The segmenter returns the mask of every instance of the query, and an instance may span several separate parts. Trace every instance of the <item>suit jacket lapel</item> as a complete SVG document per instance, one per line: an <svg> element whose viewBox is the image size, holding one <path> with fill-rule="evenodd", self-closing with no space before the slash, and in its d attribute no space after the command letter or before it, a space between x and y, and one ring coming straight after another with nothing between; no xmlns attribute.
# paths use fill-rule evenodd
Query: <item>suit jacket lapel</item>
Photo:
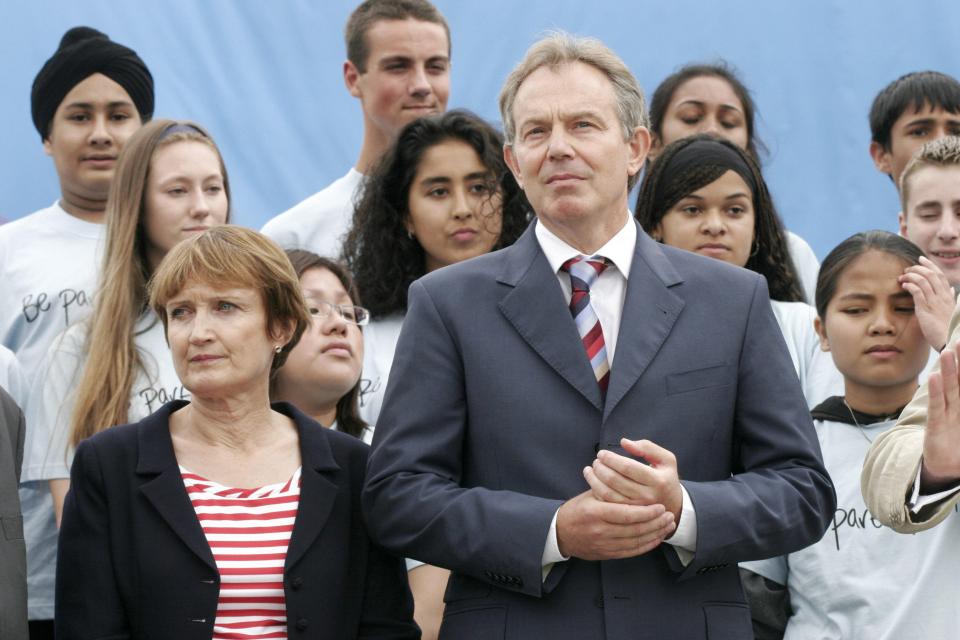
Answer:
<svg viewBox="0 0 960 640"><path fill-rule="evenodd" d="M325 526L330 516L339 491L338 486L328 476L341 469L335 461L323 427L300 412L291 405L284 403L275 403L274 409L294 419L298 428L301 453L301 480L300 497L297 514L285 562L285 572L290 570L303 556L309 549Z"/></svg>
<svg viewBox="0 0 960 640"><path fill-rule="evenodd" d="M192 552L216 571L217 567L184 485L174 453L169 428L169 418L171 413L188 403L182 401L168 404L142 422L139 437L139 456L137 473L143 475L158 475L153 479L142 483L140 490L152 504L174 532Z"/></svg>
<svg viewBox="0 0 960 640"><path fill-rule="evenodd" d="M681 283L682 279L670 263L661 246L638 228L636 248L627 284L627 288L604 410L604 420L608 417L619 402L640 377L653 359L668 336L684 304L682 299L670 291L669 287Z"/></svg>
<svg viewBox="0 0 960 640"><path fill-rule="evenodd" d="M603 407L599 388L569 309L565 303L559 283L540 247L532 223L518 241L504 252L504 268L498 281L513 288L501 299L499 309L520 335L540 357L599 410Z"/></svg>

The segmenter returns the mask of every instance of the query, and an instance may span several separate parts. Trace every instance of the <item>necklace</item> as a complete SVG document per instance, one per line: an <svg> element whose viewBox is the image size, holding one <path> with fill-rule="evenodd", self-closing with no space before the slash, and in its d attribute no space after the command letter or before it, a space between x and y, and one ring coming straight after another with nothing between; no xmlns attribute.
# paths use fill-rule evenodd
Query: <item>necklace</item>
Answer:
<svg viewBox="0 0 960 640"><path fill-rule="evenodd" d="M864 427L860 424L856 418L853 410L846 401L843 397L842 401L845 407L847 408L854 423L858 428L861 435L868 443L872 444L873 440L869 438L865 432Z"/></svg>

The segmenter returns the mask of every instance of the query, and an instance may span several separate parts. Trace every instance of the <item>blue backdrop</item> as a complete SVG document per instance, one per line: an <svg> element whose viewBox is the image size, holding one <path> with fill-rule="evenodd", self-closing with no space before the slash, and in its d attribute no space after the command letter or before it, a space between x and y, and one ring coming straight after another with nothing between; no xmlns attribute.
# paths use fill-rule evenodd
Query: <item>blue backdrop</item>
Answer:
<svg viewBox="0 0 960 640"><path fill-rule="evenodd" d="M807 239L821 257L844 236L866 228L895 229L898 206L893 184L874 169L868 153L867 111L876 92L895 77L912 70L935 69L960 77L960 19L955 0L878 0L868 3L833 0L783 3L744 0L708 1L552 0L440 0L436 3L449 21L453 40L452 92L449 107L467 107L498 122L496 99L502 80L539 33L558 28L602 39L625 59L648 93L682 63L724 58L737 67L756 98L760 114L759 133L770 149L764 171L787 226ZM157 88L157 117L192 118L209 128L222 148L231 176L236 222L256 227L346 172L359 150L362 123L358 103L344 90L341 73L344 50L341 30L355 2L316 0L154 0L150 2L39 0L0 3L0 23L6 26L0 44L0 121L3 125L0 165L0 218L14 219L54 202L58 194L56 176L30 120L29 93L32 79L68 27L85 23L136 49L152 70Z"/></svg>

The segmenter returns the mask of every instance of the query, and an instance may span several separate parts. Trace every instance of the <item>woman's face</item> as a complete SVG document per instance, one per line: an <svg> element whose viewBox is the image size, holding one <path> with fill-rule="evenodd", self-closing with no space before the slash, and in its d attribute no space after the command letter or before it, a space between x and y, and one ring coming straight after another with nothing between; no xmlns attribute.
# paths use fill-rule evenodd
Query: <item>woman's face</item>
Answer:
<svg viewBox="0 0 960 640"><path fill-rule="evenodd" d="M334 403L350 391L359 380L363 361L363 336L359 325L346 321L331 305L353 305L352 299L337 276L326 268L316 267L306 270L300 278L301 287L312 316L312 323L277 373L277 385L284 399L305 409L313 405Z"/></svg>
<svg viewBox="0 0 960 640"><path fill-rule="evenodd" d="M823 350L830 352L838 369L844 376L849 394L851 385L874 388L901 385L914 389L919 374L926 365L930 350L915 315L913 297L902 288L898 278L903 274L906 264L902 259L885 252L870 250L853 260L839 276L835 292L827 307L824 319L817 319L816 326Z"/></svg>
<svg viewBox="0 0 960 640"><path fill-rule="evenodd" d="M491 172L484 166L475 150L468 144L459 140L446 140L429 148L422 156L408 194L408 217L405 221L406 228L425 250L427 272L489 252L499 240L502 223L502 194L491 190Z"/></svg>
<svg viewBox="0 0 960 640"><path fill-rule="evenodd" d="M749 142L746 117L742 103L728 82L722 78L714 76L699 76L690 79L679 85L674 92L668 105L662 122L660 135L655 146L661 148L677 140L701 133L709 133L726 139L742 149L746 149Z"/></svg>
<svg viewBox="0 0 960 640"><path fill-rule="evenodd" d="M199 233L214 225L226 223L228 204L218 155L209 145L193 140L182 140L159 147L154 153L146 185L144 226L147 242L147 255L152 269L157 266L169 250L183 239Z"/></svg>
<svg viewBox="0 0 960 640"><path fill-rule="evenodd" d="M202 284L189 284L166 304L168 322L167 335L177 373L184 386L196 397L234 397L257 392L268 393L270 369L278 346L283 346L290 338L291 330L287 329L276 335L268 335L266 309L260 292L256 289Z"/></svg>
<svg viewBox="0 0 960 640"><path fill-rule="evenodd" d="M741 176L730 169L715 181L679 200L663 217L652 235L666 244L744 267L750 257L755 229L755 217L751 190Z"/></svg>

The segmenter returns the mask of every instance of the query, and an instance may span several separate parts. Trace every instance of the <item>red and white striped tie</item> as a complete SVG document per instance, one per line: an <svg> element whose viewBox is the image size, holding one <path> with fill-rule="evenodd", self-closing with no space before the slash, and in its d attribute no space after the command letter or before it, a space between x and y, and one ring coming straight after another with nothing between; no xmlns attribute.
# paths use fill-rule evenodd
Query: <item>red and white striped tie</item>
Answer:
<svg viewBox="0 0 960 640"><path fill-rule="evenodd" d="M607 266L607 260L600 256L578 256L568 260L562 265L561 270L569 273L572 289L572 294L569 305L585 350L603 395L605 395L609 380L609 366L602 328L590 300L590 288Z"/></svg>

